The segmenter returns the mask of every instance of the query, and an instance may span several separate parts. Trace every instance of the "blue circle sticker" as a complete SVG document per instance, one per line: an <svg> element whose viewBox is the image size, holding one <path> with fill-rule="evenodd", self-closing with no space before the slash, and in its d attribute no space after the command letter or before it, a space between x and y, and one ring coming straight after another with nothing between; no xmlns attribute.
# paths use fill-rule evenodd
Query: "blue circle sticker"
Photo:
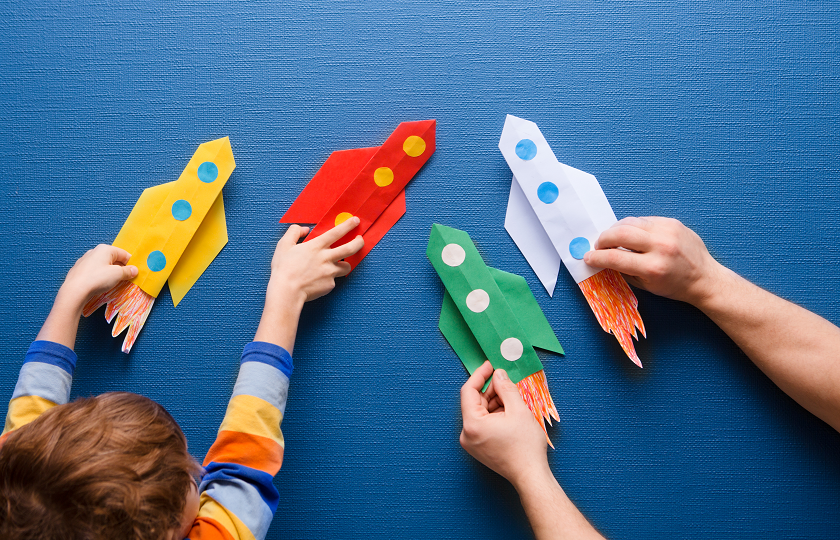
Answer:
<svg viewBox="0 0 840 540"><path fill-rule="evenodd" d="M172 204L172 214L174 218L179 221L184 221L190 217L192 211L191 206L189 202L185 200L179 200Z"/></svg>
<svg viewBox="0 0 840 540"><path fill-rule="evenodd" d="M531 160L536 156L537 152L537 148L534 142L529 139L521 139L517 144L515 148L515 152L518 157L523 160Z"/></svg>
<svg viewBox="0 0 840 540"><path fill-rule="evenodd" d="M211 162L205 162L198 166L197 174L200 180L205 183L211 183L217 179L218 175L218 168L215 163Z"/></svg>
<svg viewBox="0 0 840 540"><path fill-rule="evenodd" d="M582 237L577 237L572 240L569 245L569 250L572 257L578 260L582 260L586 252L590 251L590 243L586 238Z"/></svg>
<svg viewBox="0 0 840 540"><path fill-rule="evenodd" d="M559 189L554 183L550 182L545 182L538 186L537 193L538 197L543 203L548 204L555 202L558 197L559 193Z"/></svg>
<svg viewBox="0 0 840 540"><path fill-rule="evenodd" d="M147 261L147 265L149 269L153 272L157 272L163 270L166 265L166 259L164 255L161 251L154 251L149 254Z"/></svg>

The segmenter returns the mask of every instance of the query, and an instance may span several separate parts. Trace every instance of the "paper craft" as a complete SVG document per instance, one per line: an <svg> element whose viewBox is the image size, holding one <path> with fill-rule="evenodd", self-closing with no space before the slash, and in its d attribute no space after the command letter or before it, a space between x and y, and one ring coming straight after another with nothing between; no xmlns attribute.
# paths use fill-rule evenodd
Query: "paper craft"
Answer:
<svg viewBox="0 0 840 540"><path fill-rule="evenodd" d="M638 299L618 272L591 267L584 263L583 255L590 250L601 233L617 221L610 205L595 177L559 162L535 123L508 114L498 146L513 173L513 177L505 220L506 229L549 293L553 294L561 261L579 285L603 330L613 333L630 360L642 367L631 337L638 339L636 328L646 337L644 325L638 311Z"/></svg>
<svg viewBox="0 0 840 540"><path fill-rule="evenodd" d="M121 351L129 352L145 322L156 298L167 281L176 307L226 244L228 240L222 194L222 189L235 167L229 137L200 144L178 180L144 190L112 245L126 250L132 255L127 264L138 266L138 276L129 282L123 282L112 289L90 300L83 309L83 315L87 317L104 304L108 304L105 315L108 322L117 317L111 333L115 337L128 327Z"/></svg>
<svg viewBox="0 0 840 540"><path fill-rule="evenodd" d="M365 244L362 250L345 260L354 268L399 220L406 211L405 188L407 184L435 151L435 120L401 123L382 146L338 151L333 152L280 220L281 223L316 224L306 238L307 242L353 216L360 217L360 225L332 246L339 246L362 234Z"/></svg>
<svg viewBox="0 0 840 540"><path fill-rule="evenodd" d="M495 369L505 369L545 432L544 420L559 419L547 385L542 365L533 347L537 347L563 355L563 350L524 278L486 266L467 232L437 224L433 224L426 254L446 287L439 322L439 328L471 375L488 358Z"/></svg>

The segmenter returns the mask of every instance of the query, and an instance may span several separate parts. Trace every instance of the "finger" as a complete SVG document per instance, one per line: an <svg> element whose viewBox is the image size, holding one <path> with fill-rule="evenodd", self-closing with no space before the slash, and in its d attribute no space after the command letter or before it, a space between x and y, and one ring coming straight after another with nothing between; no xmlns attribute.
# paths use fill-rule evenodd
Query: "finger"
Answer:
<svg viewBox="0 0 840 540"><path fill-rule="evenodd" d="M631 276L638 276L644 274L644 260L645 254L635 253L617 249L600 249L588 252L584 256L584 262L588 265L599 268L610 268Z"/></svg>
<svg viewBox="0 0 840 540"><path fill-rule="evenodd" d="M334 261L339 261L355 254L364 247L364 240L361 236L357 236L353 240L347 243L330 250L329 255L330 259Z"/></svg>
<svg viewBox="0 0 840 540"><path fill-rule="evenodd" d="M628 225L649 231L655 227L655 221L663 218L655 217L638 217L628 216L617 222L610 227L614 227Z"/></svg>
<svg viewBox="0 0 840 540"><path fill-rule="evenodd" d="M345 221L326 232L319 237L320 241L323 246L329 246L345 236L360 223L360 219L356 216L353 216Z"/></svg>
<svg viewBox="0 0 840 540"><path fill-rule="evenodd" d="M461 402L462 414L466 415L469 412L473 412L481 405L480 391L486 381L494 371L489 361L487 361L475 371L461 388Z"/></svg>
<svg viewBox="0 0 840 540"><path fill-rule="evenodd" d="M286 231L278 243L278 247L282 246L287 249L292 247L297 244L300 239L308 232L309 227L303 227L294 223Z"/></svg>
<svg viewBox="0 0 840 540"><path fill-rule="evenodd" d="M496 389L497 397L502 407L509 408L524 404L516 386L509 378L505 370L497 369L493 375L494 385Z"/></svg>
<svg viewBox="0 0 840 540"><path fill-rule="evenodd" d="M486 394L480 393L480 407L486 410L487 410L489 402L488 401L485 395Z"/></svg>
<svg viewBox="0 0 840 540"><path fill-rule="evenodd" d="M138 276L139 271L137 267L133 265L128 266L124 266L120 267L122 274L121 281L130 280Z"/></svg>
<svg viewBox="0 0 840 540"><path fill-rule="evenodd" d="M334 263L336 270L333 277L343 277L347 275L351 272L352 268L350 264L344 261L341 261Z"/></svg>
<svg viewBox="0 0 840 540"><path fill-rule="evenodd" d="M488 412L492 413L495 412L501 408L502 408L502 405L498 397L496 396L488 402L487 408Z"/></svg>
<svg viewBox="0 0 840 540"><path fill-rule="evenodd" d="M651 234L647 231L641 228L627 224L626 225L614 226L604 231L599 237L595 244L595 249L604 249L621 247L639 252L647 252L651 250L652 246Z"/></svg>
<svg viewBox="0 0 840 540"><path fill-rule="evenodd" d="M491 379L490 383L487 388L483 394L488 400L492 400L497 395L496 392L495 387L493 383L493 379Z"/></svg>
<svg viewBox="0 0 840 540"><path fill-rule="evenodd" d="M111 264L121 264L123 265L127 263L131 257L130 253L123 249L115 246L107 246L107 247L111 262Z"/></svg>
<svg viewBox="0 0 840 540"><path fill-rule="evenodd" d="M132 279L138 275L138 268L133 265L127 266L115 265L111 265L104 271L105 280L103 284L103 290L107 290L113 287L123 281Z"/></svg>

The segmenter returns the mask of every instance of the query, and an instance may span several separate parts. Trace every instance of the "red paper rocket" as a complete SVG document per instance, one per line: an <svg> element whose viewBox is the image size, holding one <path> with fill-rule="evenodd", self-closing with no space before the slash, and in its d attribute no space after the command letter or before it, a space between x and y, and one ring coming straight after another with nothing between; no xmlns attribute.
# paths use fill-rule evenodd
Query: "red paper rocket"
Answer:
<svg viewBox="0 0 840 540"><path fill-rule="evenodd" d="M333 246L341 245L361 234L366 242L363 249L345 260L354 268L397 222L406 211L405 188L407 184L435 151L435 119L401 123L380 147L360 148L333 152L304 189L279 222L284 223L315 223L314 227L306 239L312 239L353 216L360 217L360 224L345 237L336 242Z"/></svg>

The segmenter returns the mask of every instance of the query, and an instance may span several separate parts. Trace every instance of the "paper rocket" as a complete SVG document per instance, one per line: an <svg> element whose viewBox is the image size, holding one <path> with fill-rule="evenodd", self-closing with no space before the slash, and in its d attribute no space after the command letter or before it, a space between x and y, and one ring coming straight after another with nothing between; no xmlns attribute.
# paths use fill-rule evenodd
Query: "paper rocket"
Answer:
<svg viewBox="0 0 840 540"><path fill-rule="evenodd" d="M635 295L618 272L591 267L584 263L583 255L590 250L601 233L618 221L595 176L559 162L535 123L508 114L498 146L513 173L513 177L505 220L505 227L549 293L553 294L561 261L580 287L604 331L613 333L630 359L642 368L631 337L638 339L636 328L646 335Z"/></svg>
<svg viewBox="0 0 840 540"><path fill-rule="evenodd" d="M365 244L362 250L345 260L354 268L399 220L406 211L405 187L435 151L435 120L401 123L381 146L337 151L333 152L300 194L282 218L280 223L295 223L316 224L305 240L314 238L353 216L360 217L360 224L345 237L336 242L333 246L341 245L362 234Z"/></svg>
<svg viewBox="0 0 840 540"><path fill-rule="evenodd" d="M444 284L445 290L439 322L439 328L466 368L471 374L488 359L495 369L505 369L545 432L544 418L551 424L551 418L559 418L548 388L542 364L535 351L534 346L563 355L563 350L524 278L486 266L467 232L437 224L433 224L426 254Z"/></svg>
<svg viewBox="0 0 840 540"><path fill-rule="evenodd" d="M128 353L142 328L156 298L168 281L174 305L178 304L226 244L228 240L222 194L222 189L235 167L230 140L226 137L201 144L177 180L144 190L113 243L132 254L128 264L138 266L139 275L94 298L84 307L83 315L88 316L104 304L108 304L105 315L108 322L117 317L112 332L114 338L128 327L128 332L122 347L123 352Z"/></svg>

